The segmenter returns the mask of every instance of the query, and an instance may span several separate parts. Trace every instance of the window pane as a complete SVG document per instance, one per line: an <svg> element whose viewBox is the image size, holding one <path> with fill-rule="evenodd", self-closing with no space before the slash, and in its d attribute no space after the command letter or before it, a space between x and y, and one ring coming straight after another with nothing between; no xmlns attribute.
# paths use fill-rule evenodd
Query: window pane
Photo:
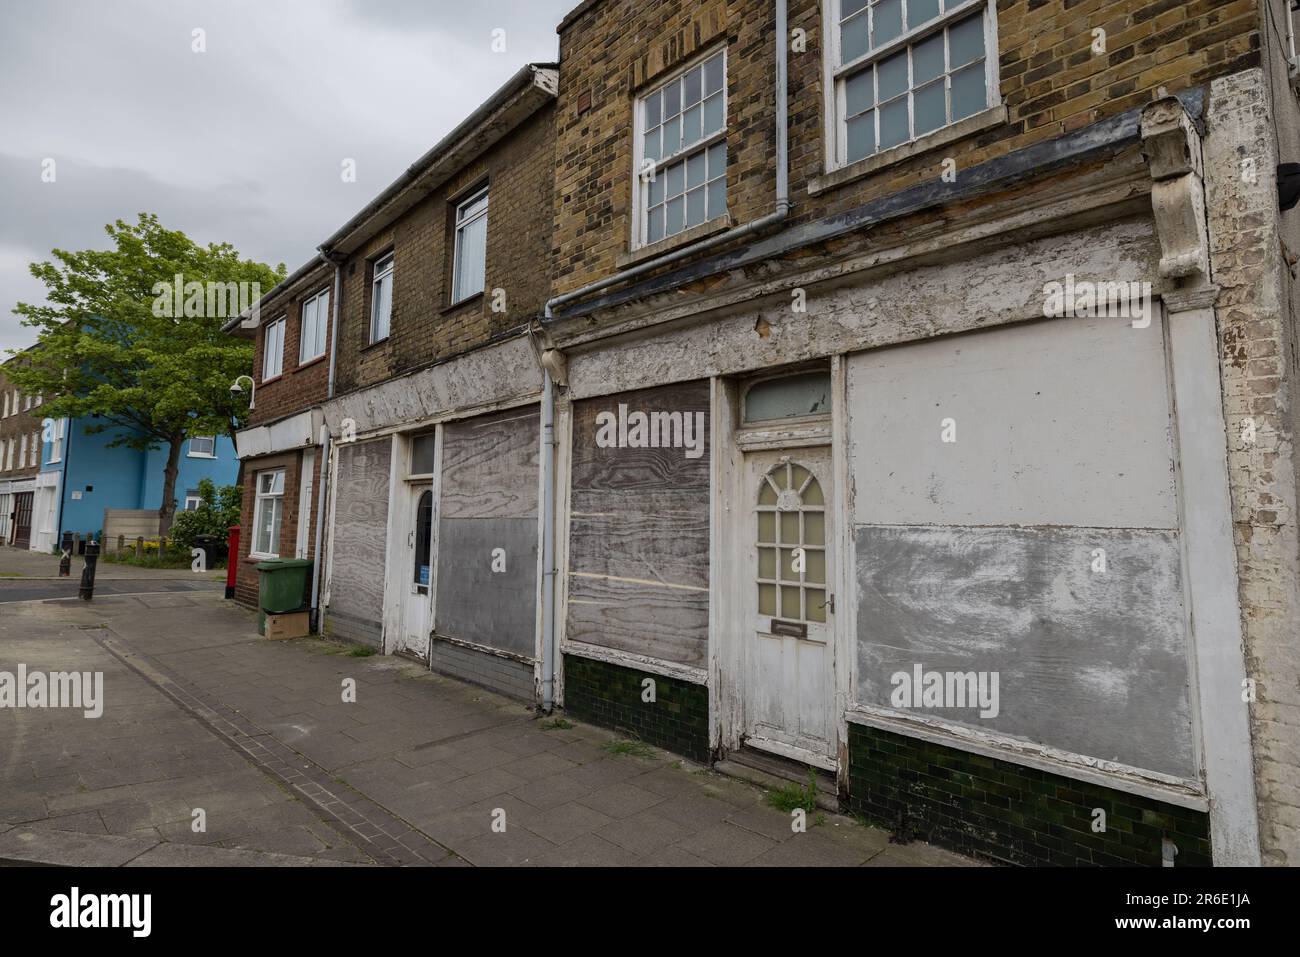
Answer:
<svg viewBox="0 0 1300 957"><path fill-rule="evenodd" d="M668 168L664 173L666 180L666 195L670 197L679 196L684 190L685 163L679 162Z"/></svg>
<svg viewBox="0 0 1300 957"><path fill-rule="evenodd" d="M806 560L805 581L820 584L825 582L825 552L818 549L806 549Z"/></svg>
<svg viewBox="0 0 1300 957"><path fill-rule="evenodd" d="M768 511L758 513L758 542L775 542L775 513ZM764 482L760 489L760 500L763 496L763 490L766 489L770 494L770 487ZM770 496L775 502L775 494Z"/></svg>
<svg viewBox="0 0 1300 957"><path fill-rule="evenodd" d="M273 477L271 490L274 495L282 495L284 487L285 474L283 470L279 470L273 473Z"/></svg>
<svg viewBox="0 0 1300 957"><path fill-rule="evenodd" d="M771 482L764 480L760 486L758 501L759 504L768 506L775 505L777 501L777 494ZM773 532L775 529L775 518L773 518ZM775 541L775 537L766 540Z"/></svg>
<svg viewBox="0 0 1300 957"><path fill-rule="evenodd" d="M916 92L914 99L914 135L918 136L943 126L945 122L945 97L944 82L938 81Z"/></svg>
<svg viewBox="0 0 1300 957"><path fill-rule="evenodd" d="M878 73L879 101L883 103L907 90L908 86L908 74L907 51L904 50L880 62L877 69Z"/></svg>
<svg viewBox="0 0 1300 957"><path fill-rule="evenodd" d="M329 319L330 297L329 292L318 298L317 315L317 333L315 355L321 355L325 353Z"/></svg>
<svg viewBox="0 0 1300 957"><path fill-rule="evenodd" d="M852 162L865 157L875 152L875 132L874 128L875 116L872 110L860 116L849 121L847 125L847 161Z"/></svg>
<svg viewBox="0 0 1300 957"><path fill-rule="evenodd" d="M663 133L662 156L670 156L680 150L681 144L680 117L675 117L663 124Z"/></svg>
<svg viewBox="0 0 1300 957"><path fill-rule="evenodd" d="M648 206L652 206L659 205L664 200L664 185L665 181L663 176L656 176L647 183Z"/></svg>
<svg viewBox="0 0 1300 957"><path fill-rule="evenodd" d="M780 538L781 543L793 545L799 544L800 540L799 529L799 513L795 511L779 512Z"/></svg>
<svg viewBox="0 0 1300 957"><path fill-rule="evenodd" d="M898 37L902 32L902 0L882 0L872 9L873 23L873 47L878 47Z"/></svg>
<svg viewBox="0 0 1300 957"><path fill-rule="evenodd" d="M957 120L983 110L987 104L985 89L984 65L982 61L953 74L951 78L952 90L952 121Z"/></svg>
<svg viewBox="0 0 1300 957"><path fill-rule="evenodd" d="M645 134L644 138L643 151L644 157L653 160L658 160L662 155L660 148L661 127L656 126Z"/></svg>
<svg viewBox="0 0 1300 957"><path fill-rule="evenodd" d="M749 422L771 420L815 414L826 414L830 413L831 381L829 372L813 372L762 381L751 387L745 395L744 421Z"/></svg>
<svg viewBox="0 0 1300 957"><path fill-rule="evenodd" d="M721 93L717 93L708 98L703 105L702 135L706 136L721 130L724 125L723 97Z"/></svg>
<svg viewBox="0 0 1300 957"><path fill-rule="evenodd" d="M794 570L794 549L780 549L780 578L784 581L799 581L800 577L798 572Z"/></svg>
<svg viewBox="0 0 1300 957"><path fill-rule="evenodd" d="M705 96L719 92L722 88L724 55L720 54L710 59L704 66L704 92Z"/></svg>
<svg viewBox="0 0 1300 957"><path fill-rule="evenodd" d="M780 586L781 598L781 617L792 619L802 619L800 597L801 589L796 586Z"/></svg>
<svg viewBox="0 0 1300 957"><path fill-rule="evenodd" d="M944 71L943 33L938 33L914 46L912 50L913 84L919 86L941 75Z"/></svg>
<svg viewBox="0 0 1300 957"><path fill-rule="evenodd" d="M649 211L647 227L647 242L652 243L664 238L664 207L661 205L653 208Z"/></svg>
<svg viewBox="0 0 1300 957"><path fill-rule="evenodd" d="M686 226L690 227L702 224L705 220L706 204L706 196L704 188L697 188L687 193L686 218Z"/></svg>
<svg viewBox="0 0 1300 957"><path fill-rule="evenodd" d="M709 148L708 153L708 178L711 180L725 175L726 167L726 145L724 141Z"/></svg>
<svg viewBox="0 0 1300 957"><path fill-rule="evenodd" d="M457 253L458 263L454 298L458 301L483 291L484 287L487 230L488 216L484 215L460 228L459 232Z"/></svg>
<svg viewBox="0 0 1300 957"><path fill-rule="evenodd" d="M885 149L907 141L909 137L908 130L907 98L902 98L880 109L880 136L879 149Z"/></svg>
<svg viewBox="0 0 1300 957"><path fill-rule="evenodd" d="M707 218L711 220L726 215L726 181L722 177L711 182L708 186L708 201Z"/></svg>
<svg viewBox="0 0 1300 957"><path fill-rule="evenodd" d="M697 105L687 110L683 115L682 139L684 144L690 144L698 141L701 136L701 107Z"/></svg>
<svg viewBox="0 0 1300 957"><path fill-rule="evenodd" d="M977 15L949 28L949 68L955 68L982 56L984 52L983 23L983 15Z"/></svg>
<svg viewBox="0 0 1300 957"><path fill-rule="evenodd" d="M702 97L702 73L703 69L702 65L689 71L685 74L683 88L683 106L688 106L698 103Z"/></svg>
<svg viewBox="0 0 1300 957"><path fill-rule="evenodd" d="M908 0L907 11L908 29L913 28L927 22L937 16L939 12L939 0ZM951 6L961 0L950 0Z"/></svg>
<svg viewBox="0 0 1300 957"><path fill-rule="evenodd" d="M433 474L434 468L435 442L435 433L430 433L414 438L412 445L412 461L410 474L415 475Z"/></svg>
<svg viewBox="0 0 1300 957"><path fill-rule="evenodd" d="M804 511L804 534L806 543L816 545L825 545L824 513L815 511ZM820 483L813 482L805 491L804 502L805 507L815 505L819 506L823 504Z"/></svg>
<svg viewBox="0 0 1300 957"><path fill-rule="evenodd" d="M684 230L684 199L680 196L666 203L666 212L665 235L673 235Z"/></svg>
<svg viewBox="0 0 1300 957"><path fill-rule="evenodd" d="M686 165L686 187L690 189L703 184L706 179L706 152L700 152L688 158Z"/></svg>
<svg viewBox="0 0 1300 957"><path fill-rule="evenodd" d="M848 117L854 117L868 109L874 104L874 84L873 71L870 67L850 77L846 82L845 87L846 110Z"/></svg>
<svg viewBox="0 0 1300 957"><path fill-rule="evenodd" d="M759 561L759 566L758 577L768 579L775 579L776 575L776 550L769 548L760 548L758 553Z"/></svg>
<svg viewBox="0 0 1300 957"><path fill-rule="evenodd" d="M663 115L665 118L672 117L679 113L681 105L680 100L680 83L675 80L667 85L662 91L663 103Z"/></svg>
<svg viewBox="0 0 1300 957"><path fill-rule="evenodd" d="M850 63L868 51L869 47L869 27L868 14L864 12L843 23L841 29L841 63Z"/></svg>
<svg viewBox="0 0 1300 957"><path fill-rule="evenodd" d="M645 103L645 127L648 129L659 126L661 116L660 112L661 98L661 94L657 92L647 97Z"/></svg>
<svg viewBox="0 0 1300 957"><path fill-rule="evenodd" d="M808 589L805 593L807 608L806 620L821 623L826 621L826 611L824 605L826 601L824 590Z"/></svg>
<svg viewBox="0 0 1300 957"><path fill-rule="evenodd" d="M771 584L758 584L759 600L759 614L767 616L776 616L776 586Z"/></svg>
<svg viewBox="0 0 1300 957"><path fill-rule="evenodd" d="M867 6L868 0L842 0L840 14L842 19L847 18Z"/></svg>

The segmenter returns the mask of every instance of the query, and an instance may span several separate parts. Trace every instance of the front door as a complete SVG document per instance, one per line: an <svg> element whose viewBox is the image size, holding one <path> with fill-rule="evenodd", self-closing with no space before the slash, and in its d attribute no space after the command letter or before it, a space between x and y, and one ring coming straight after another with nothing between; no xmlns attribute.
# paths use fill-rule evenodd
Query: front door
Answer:
<svg viewBox="0 0 1300 957"><path fill-rule="evenodd" d="M403 607L400 651L423 658L427 656L430 628L430 590L432 582L431 547L433 511L433 494L431 484L410 484L408 488L408 506L411 524L407 542L407 559L402 601Z"/></svg>
<svg viewBox="0 0 1300 957"><path fill-rule="evenodd" d="M30 544L33 507L33 492L22 492L14 495L15 507L13 546L21 548L28 548Z"/></svg>
<svg viewBox="0 0 1300 957"><path fill-rule="evenodd" d="M829 509L831 465L829 446L781 451L750 452L745 456L750 525L744 537L747 564L749 624L743 637L743 743L823 767L835 767L834 723L832 553Z"/></svg>

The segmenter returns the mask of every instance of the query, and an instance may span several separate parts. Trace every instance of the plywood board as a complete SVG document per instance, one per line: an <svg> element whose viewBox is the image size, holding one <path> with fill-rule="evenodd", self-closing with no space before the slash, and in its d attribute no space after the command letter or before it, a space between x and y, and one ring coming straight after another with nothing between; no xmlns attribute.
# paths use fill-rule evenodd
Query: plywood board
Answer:
<svg viewBox="0 0 1300 957"><path fill-rule="evenodd" d="M981 719L974 709L917 712L1079 754L1184 777L1193 776L1188 668L1178 536L1170 531L1085 528L954 528L858 526L856 532L858 589L856 702L890 708L893 674L923 670L998 673L999 714ZM1105 549L1105 573L1095 572L1099 549Z"/></svg>
<svg viewBox="0 0 1300 957"><path fill-rule="evenodd" d="M443 428L441 515L445 518L537 518L540 459L540 415L536 405L447 424Z"/></svg>
<svg viewBox="0 0 1300 957"><path fill-rule="evenodd" d="M338 467L335 494L335 518L332 536L332 573L330 585L330 608L354 618L382 623L391 448L389 438L375 441L338 446Z"/></svg>
<svg viewBox="0 0 1300 957"><path fill-rule="evenodd" d="M486 519L442 518L439 527L435 633L531 658L536 655L537 522L535 518L494 518ZM504 571L493 571L494 553L500 548L498 567Z"/></svg>

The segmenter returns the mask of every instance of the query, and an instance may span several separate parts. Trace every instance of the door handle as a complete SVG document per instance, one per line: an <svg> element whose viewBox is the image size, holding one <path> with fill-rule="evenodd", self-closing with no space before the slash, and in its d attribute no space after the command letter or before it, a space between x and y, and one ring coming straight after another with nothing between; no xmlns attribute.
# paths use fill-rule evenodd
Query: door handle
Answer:
<svg viewBox="0 0 1300 957"><path fill-rule="evenodd" d="M414 548L414 541L415 531L408 532L408 548Z"/></svg>
<svg viewBox="0 0 1300 957"><path fill-rule="evenodd" d="M821 607L829 612L833 614L835 610L835 599L833 594L829 594L826 601L822 603Z"/></svg>

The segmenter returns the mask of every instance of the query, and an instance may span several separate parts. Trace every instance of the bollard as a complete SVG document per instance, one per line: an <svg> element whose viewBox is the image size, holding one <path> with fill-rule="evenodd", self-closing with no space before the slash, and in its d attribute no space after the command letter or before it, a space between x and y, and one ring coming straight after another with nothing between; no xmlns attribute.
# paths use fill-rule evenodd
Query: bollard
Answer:
<svg viewBox="0 0 1300 957"><path fill-rule="evenodd" d="M143 537L138 536L136 540L135 549L135 557L138 559L143 558L144 552L144 541Z"/></svg>
<svg viewBox="0 0 1300 957"><path fill-rule="evenodd" d="M99 553L99 545L93 538L86 544L85 557L85 564L83 568L79 593L79 599L86 601L93 600L96 567Z"/></svg>
<svg viewBox="0 0 1300 957"><path fill-rule="evenodd" d="M64 532L62 537L61 548L61 555L59 565L59 577L70 577L70 573L72 546L72 535L68 532Z"/></svg>
<svg viewBox="0 0 1300 957"><path fill-rule="evenodd" d="M225 595L225 599L234 599L236 591L236 581L239 551L240 547L240 526L230 526L228 530L227 564L228 562Z"/></svg>
<svg viewBox="0 0 1300 957"><path fill-rule="evenodd" d="M117 539L116 554L120 555L125 549L125 538L123 534L119 534Z"/></svg>

